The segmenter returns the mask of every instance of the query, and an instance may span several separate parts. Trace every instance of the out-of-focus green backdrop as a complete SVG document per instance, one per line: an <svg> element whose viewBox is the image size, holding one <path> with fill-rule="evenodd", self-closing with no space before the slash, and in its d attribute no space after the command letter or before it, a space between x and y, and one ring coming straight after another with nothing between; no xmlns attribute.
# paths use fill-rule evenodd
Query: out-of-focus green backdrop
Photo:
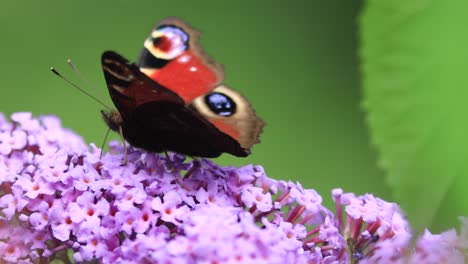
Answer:
<svg viewBox="0 0 468 264"><path fill-rule="evenodd" d="M370 145L364 114L360 106L361 96L358 57L358 17L363 3L359 1L282 1L278 0L246 1L128 1L121 0L83 1L66 1L62 0L36 1L0 1L0 78L1 82L0 111L8 114L17 111L30 111L36 114L54 114L61 117L63 124L81 135L88 141L100 145L107 130L99 114L100 106L52 74L48 69L53 65L72 80L78 80L78 76L67 68L66 59L71 58L98 89L89 89L111 105L100 66L100 55L105 50L116 50L128 58L136 59L145 37L156 22L168 16L179 16L203 32L201 40L208 53L225 66L227 83L247 96L259 114L267 123L261 138L262 143L254 147L252 156L242 159L225 155L217 160L222 163L239 165L253 163L263 165L268 175L278 179L300 180L306 188L313 188L320 192L329 205L330 189L337 187L360 194L370 192L385 199L391 199L389 190L383 182L383 172L377 168L376 152Z"/></svg>
<svg viewBox="0 0 468 264"><path fill-rule="evenodd" d="M132 59L136 59L144 39L154 24L167 16L178 16L202 31L202 43L209 54L225 66L227 83L247 96L259 114L267 123L261 138L262 143L254 147L252 156L244 159L224 155L218 162L239 165L251 163L262 164L269 176L279 179L300 180L307 188L315 188L328 200L331 188L338 187L359 193L371 192L389 199L388 190L381 183L382 173L375 165L376 152L370 148L363 113L360 108L357 50L357 17L360 10L360 1L223 1L48 1L4 1L0 2L0 74L1 84L0 111L7 113L18 111L31 111L35 114L55 114L62 118L63 124L84 136L86 140L100 145L107 131L98 111L103 108L49 72L49 67L54 66L72 80L78 80L78 76L67 68L66 59L71 58L98 89L90 89L111 105L100 66L100 55L104 50L113 49Z"/></svg>

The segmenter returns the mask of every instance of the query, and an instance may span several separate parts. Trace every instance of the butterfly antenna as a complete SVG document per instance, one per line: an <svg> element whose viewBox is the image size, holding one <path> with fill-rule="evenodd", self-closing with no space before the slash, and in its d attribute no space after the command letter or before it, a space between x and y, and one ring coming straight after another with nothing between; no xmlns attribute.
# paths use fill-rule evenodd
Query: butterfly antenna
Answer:
<svg viewBox="0 0 468 264"><path fill-rule="evenodd" d="M96 101L97 102L109 110L113 110L110 107L105 104L100 100L86 91L84 90L80 87L66 78L61 74L53 67L50 68L52 72L65 81L80 91Z"/></svg>
<svg viewBox="0 0 468 264"><path fill-rule="evenodd" d="M73 71L75 71L81 80L88 86L92 88L98 95L99 91L97 88L95 88L97 87L91 84L91 83L85 76L78 68L73 62L71 59L68 59L67 62L67 64L71 67Z"/></svg>

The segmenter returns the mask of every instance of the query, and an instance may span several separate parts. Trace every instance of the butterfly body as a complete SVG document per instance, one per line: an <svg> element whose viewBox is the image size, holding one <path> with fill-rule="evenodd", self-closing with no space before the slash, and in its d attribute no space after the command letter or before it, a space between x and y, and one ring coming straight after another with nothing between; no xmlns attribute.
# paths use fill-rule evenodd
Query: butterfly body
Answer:
<svg viewBox="0 0 468 264"><path fill-rule="evenodd" d="M102 54L102 67L111 98L118 109L110 112L102 111L103 117L110 129L120 132L125 140L136 147L155 152L172 151L192 156L209 157L217 157L223 153L227 153L241 157L249 156L252 145L258 142L258 136L264 124L255 114L249 103L240 94L221 84L224 74L222 67L205 55L197 43L198 33L178 19L169 19L154 29L147 40L137 65L130 62L115 52L107 51Z"/></svg>

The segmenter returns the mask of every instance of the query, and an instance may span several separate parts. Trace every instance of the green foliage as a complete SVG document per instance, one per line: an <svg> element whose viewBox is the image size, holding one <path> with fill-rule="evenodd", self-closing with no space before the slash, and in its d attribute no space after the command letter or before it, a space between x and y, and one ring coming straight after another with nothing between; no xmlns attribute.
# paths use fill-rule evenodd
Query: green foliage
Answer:
<svg viewBox="0 0 468 264"><path fill-rule="evenodd" d="M363 105L368 112L367 120L370 128L372 141L380 153L380 164L386 171L387 175L386 179L393 191L395 199L402 205L417 231L428 225L433 227L434 231L448 228L456 225L458 215L468 215L468 197L465 193L468 186L468 37L466 9L468 11L468 2L460 0L438 1L405 0L401 1L369 1L361 18L361 52L364 95Z"/></svg>

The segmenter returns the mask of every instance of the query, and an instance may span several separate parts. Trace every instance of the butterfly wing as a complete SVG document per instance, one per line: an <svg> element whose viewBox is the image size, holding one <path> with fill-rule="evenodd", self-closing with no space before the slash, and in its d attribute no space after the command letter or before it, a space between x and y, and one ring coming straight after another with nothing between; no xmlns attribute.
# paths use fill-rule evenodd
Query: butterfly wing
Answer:
<svg viewBox="0 0 468 264"><path fill-rule="evenodd" d="M224 85L220 84L224 78L224 72L221 66L208 56L203 50L199 42L200 33L181 20L173 17L164 20L156 25L146 40L138 62L140 69L152 79L177 93L188 104L190 108L197 112L221 131L237 141L245 149L250 149L252 145L259 142L258 137L262 130L265 123L258 117L248 101L240 94ZM218 108L234 107L223 113Z"/></svg>
<svg viewBox="0 0 468 264"><path fill-rule="evenodd" d="M180 105L184 104L183 100L175 93L165 88L159 84L148 79L146 75L140 72L139 68L118 54L112 51L107 51L103 53L101 60L104 75L111 98L124 120L130 119L138 106L142 105L146 103L155 101L164 102L169 102L173 104Z"/></svg>
<svg viewBox="0 0 468 264"><path fill-rule="evenodd" d="M238 142L218 129L211 123L197 112L187 107L183 99L172 91L155 82L140 71L136 65L130 63L116 52L108 51L102 55L102 65L109 92L113 101L122 117L122 126L124 138L133 146L156 152L168 150L194 156L211 157L216 157L225 152L238 156L247 156L249 151L241 147Z"/></svg>
<svg viewBox="0 0 468 264"><path fill-rule="evenodd" d="M190 102L197 97L207 93L214 88L224 80L224 72L222 66L209 57L202 48L199 42L200 32L194 29L178 18L172 17L162 21L155 26L144 43L144 47L137 62L140 69L152 79L167 88L177 93L186 103Z"/></svg>
<svg viewBox="0 0 468 264"><path fill-rule="evenodd" d="M190 103L190 107L196 111L220 130L239 142L244 149L249 149L255 144L260 142L258 138L263 129L265 122L258 117L255 111L245 97L238 92L224 85L220 85L211 92L197 98Z"/></svg>

